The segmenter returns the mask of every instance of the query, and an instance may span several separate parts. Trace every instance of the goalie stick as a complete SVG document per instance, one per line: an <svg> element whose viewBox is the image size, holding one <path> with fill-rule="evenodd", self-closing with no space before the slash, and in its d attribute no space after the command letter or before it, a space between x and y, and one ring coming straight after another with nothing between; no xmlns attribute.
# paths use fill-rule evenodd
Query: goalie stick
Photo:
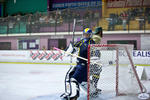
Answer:
<svg viewBox="0 0 150 100"><path fill-rule="evenodd" d="M72 90L71 92L72 89L70 81L70 79L68 80L69 82L70 92L68 93L67 88L67 78L69 74L69 73L73 67L73 63L72 58L74 56L70 56L70 67L66 74L65 79L65 92L67 93L70 95L72 94ZM74 37L76 24L76 19L74 19L73 28L73 32L72 41L74 44ZM68 100L70 100L70 99L69 95L68 98L67 96ZM60 50L59 49L59 51L60 51ZM62 95L61 94L61 96L62 96Z"/></svg>
<svg viewBox="0 0 150 100"><path fill-rule="evenodd" d="M71 64L69 69L65 77L65 90L67 93L67 84L66 86L67 77L70 71L73 67L73 63L72 59L73 61L73 56L70 56L70 64ZM74 19L73 22L73 32L72 41L74 45L74 39L75 31L76 23L76 19ZM71 95L72 94L72 90L71 92L72 88L71 83L69 78L70 93L68 94ZM68 97L69 99L71 98L69 97Z"/></svg>
<svg viewBox="0 0 150 100"><path fill-rule="evenodd" d="M52 49L63 52L72 56L75 57L79 58L83 60L88 61L88 59L82 57L75 54L70 53L65 51L55 47ZM103 65L100 63L95 62L91 62L91 63L100 65L101 66Z"/></svg>

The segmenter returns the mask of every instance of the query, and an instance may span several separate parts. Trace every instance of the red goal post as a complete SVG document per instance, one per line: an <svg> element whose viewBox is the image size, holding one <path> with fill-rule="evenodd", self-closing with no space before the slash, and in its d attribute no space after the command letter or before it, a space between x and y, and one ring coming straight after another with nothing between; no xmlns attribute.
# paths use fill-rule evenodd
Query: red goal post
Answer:
<svg viewBox="0 0 150 100"><path fill-rule="evenodd" d="M99 68L96 68L95 65L92 64L92 62L96 62L96 60L92 58L96 57L98 55L100 55L98 60L98 64L99 63L103 65L98 67L102 67L102 70L99 75L100 79L99 77L96 87L102 89L102 91L101 95L106 94L115 94L115 96L126 95L131 95L129 94L136 95L139 93L142 93L146 91L140 80L136 71L136 69L132 60L132 55L133 45L115 44L92 44L88 46L88 73L87 78L88 83L87 96L87 100L92 100L93 96L92 92L95 91L93 84L95 84L94 81L95 81L93 77ZM134 93L135 91L134 89L138 90L136 91L138 92ZM130 88L133 88L133 91L131 91L132 89ZM100 52L96 54L96 52ZM131 87L129 86L130 84L131 86ZM130 80L132 81L129 81ZM122 85L123 84L125 85ZM129 88L126 88L127 87Z"/></svg>

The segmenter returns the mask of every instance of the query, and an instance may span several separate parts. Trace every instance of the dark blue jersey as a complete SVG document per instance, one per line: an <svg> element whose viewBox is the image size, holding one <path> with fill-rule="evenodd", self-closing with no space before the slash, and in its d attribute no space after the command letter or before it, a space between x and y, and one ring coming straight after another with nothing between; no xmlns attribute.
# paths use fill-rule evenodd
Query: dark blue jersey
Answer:
<svg viewBox="0 0 150 100"><path fill-rule="evenodd" d="M91 44L95 44L95 43L90 37L87 41L83 41L85 40L83 39L79 41L74 44L74 47L78 47L79 49L79 54L78 55L82 57L87 59L88 53L88 45ZM88 62L79 58L77 58L77 63L82 63L86 64Z"/></svg>

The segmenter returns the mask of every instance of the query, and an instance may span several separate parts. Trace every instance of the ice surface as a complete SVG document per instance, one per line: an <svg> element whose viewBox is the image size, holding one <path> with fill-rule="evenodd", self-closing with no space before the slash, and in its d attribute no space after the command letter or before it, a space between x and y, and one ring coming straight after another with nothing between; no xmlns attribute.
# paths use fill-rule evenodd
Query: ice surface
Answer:
<svg viewBox="0 0 150 100"><path fill-rule="evenodd" d="M68 65L59 65L41 64L2 64L1 62L0 67L0 100L60 100L59 97L63 92L64 94L64 78L66 73L70 66ZM110 95L102 93L99 97L100 98L94 100L134 100L136 99L128 98L120 99L119 97L115 98L114 99L114 94L110 94ZM87 99L85 94L82 91L81 93L81 97L77 100L85 100ZM146 82L144 80L144 84L146 84L149 89L150 85Z"/></svg>
<svg viewBox="0 0 150 100"><path fill-rule="evenodd" d="M0 67L0 100L42 100L59 100L59 96L63 93L64 93L64 78L66 73L70 66L66 65L59 65L41 64L2 64L1 62ZM86 98L86 97L83 93L82 96L79 100L85 100Z"/></svg>

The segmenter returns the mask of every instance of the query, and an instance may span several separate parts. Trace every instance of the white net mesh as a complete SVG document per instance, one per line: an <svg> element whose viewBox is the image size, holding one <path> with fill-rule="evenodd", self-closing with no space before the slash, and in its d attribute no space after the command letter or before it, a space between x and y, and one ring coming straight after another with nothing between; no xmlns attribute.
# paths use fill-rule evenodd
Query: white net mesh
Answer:
<svg viewBox="0 0 150 100"><path fill-rule="evenodd" d="M135 95L143 91L143 88L140 81L139 80L134 66L132 60L132 54L133 46L131 45L90 45L89 48L89 54L88 59L89 57L88 78L88 100L92 100L96 97L100 95L99 94L108 96L131 95Z"/></svg>

